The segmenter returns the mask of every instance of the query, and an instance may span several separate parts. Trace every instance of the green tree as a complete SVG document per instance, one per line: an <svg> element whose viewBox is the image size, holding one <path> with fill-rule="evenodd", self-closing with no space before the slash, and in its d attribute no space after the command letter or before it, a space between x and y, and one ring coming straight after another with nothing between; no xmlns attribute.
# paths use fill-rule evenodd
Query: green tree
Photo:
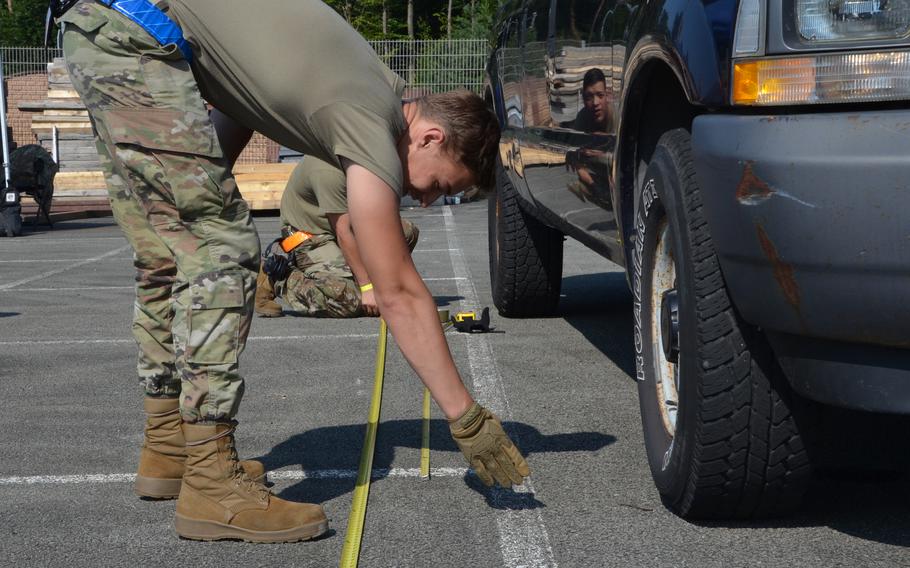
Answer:
<svg viewBox="0 0 910 568"><path fill-rule="evenodd" d="M47 0L7 0L4 7L0 7L0 46L40 46L43 40L45 15L47 10Z"/></svg>
<svg viewBox="0 0 910 568"><path fill-rule="evenodd" d="M440 39L448 37L451 25L451 38L486 38L498 5L498 0L327 0L328 4L340 14L368 40L391 39L404 39L408 37L409 7L412 11L413 37L417 39ZM386 23L384 31L383 24L384 16Z"/></svg>
<svg viewBox="0 0 910 568"><path fill-rule="evenodd" d="M469 0L462 3L462 9L454 15L452 27L452 39L486 39L490 36L499 4L498 0Z"/></svg>

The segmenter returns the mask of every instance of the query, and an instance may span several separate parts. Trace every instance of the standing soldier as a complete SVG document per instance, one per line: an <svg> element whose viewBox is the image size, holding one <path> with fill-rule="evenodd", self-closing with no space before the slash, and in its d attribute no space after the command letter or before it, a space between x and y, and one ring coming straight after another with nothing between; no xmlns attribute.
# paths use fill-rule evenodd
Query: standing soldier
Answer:
<svg viewBox="0 0 910 568"><path fill-rule="evenodd" d="M282 307L275 301L276 293L301 315L338 318L379 315L371 280L361 260L347 210L347 201L344 172L313 157L307 157L294 168L281 199L282 239L271 246L289 255L288 269L280 273L267 275L261 270L257 280L254 311L262 317L282 316ZM409 251L413 251L419 236L417 226L402 218L402 229Z"/></svg>
<svg viewBox="0 0 910 568"><path fill-rule="evenodd" d="M473 184L490 187L499 134L495 117L477 96L466 92L432 95L401 103L403 81L380 62L368 44L328 6L315 0L267 0L225 3L219 0L82 0L57 19L64 25L63 45L69 73L89 112L104 164L115 218L135 250L137 293L133 331L140 348L139 375L146 394L146 441L139 474L147 480L171 481L183 470L175 521L179 536L205 540L232 538L263 542L295 541L316 537L328 529L321 506L277 499L238 458L234 446L234 418L245 386L237 365L250 325L259 259L259 240L248 209L229 170L254 129L285 145L334 165L345 172L350 220L358 238L358 251L372 279L377 303L401 350L449 420L453 437L484 483L517 484L530 472L522 456L505 434L498 419L474 401L459 377L439 325L435 303L412 263L402 232L398 206L404 192L428 204L443 194L456 194ZM206 100L216 109L209 116Z"/></svg>

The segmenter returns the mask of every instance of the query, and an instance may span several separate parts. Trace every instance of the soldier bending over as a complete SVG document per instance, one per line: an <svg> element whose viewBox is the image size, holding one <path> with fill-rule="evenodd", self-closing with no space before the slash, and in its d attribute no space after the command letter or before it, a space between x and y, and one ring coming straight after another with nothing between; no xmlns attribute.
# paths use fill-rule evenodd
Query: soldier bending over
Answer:
<svg viewBox="0 0 910 568"><path fill-rule="evenodd" d="M357 235L358 252L371 278L378 305L400 349L450 421L451 434L482 481L510 486L529 474L527 465L494 416L474 401L458 374L439 324L435 303L414 267L400 226L399 199L406 192L426 203L475 185L490 187L499 134L496 118L477 96L466 92L433 95L402 103L403 81L382 64L367 42L327 5L315 0L260 0L252 3L209 0L82 0L62 15L64 52L70 76L89 112L104 167L114 216L134 249L137 277L133 332L139 346L138 374L145 394L146 432L136 486L143 495L176 499L176 531L185 538L208 540L231 538L263 542L295 541L317 537L328 529L323 507L276 498L261 482L262 464L239 462L234 443L235 417L245 387L237 365L248 335L260 258L259 237L230 169L254 129L284 145L334 165L345 172L350 220ZM209 114L206 101L218 109Z"/></svg>

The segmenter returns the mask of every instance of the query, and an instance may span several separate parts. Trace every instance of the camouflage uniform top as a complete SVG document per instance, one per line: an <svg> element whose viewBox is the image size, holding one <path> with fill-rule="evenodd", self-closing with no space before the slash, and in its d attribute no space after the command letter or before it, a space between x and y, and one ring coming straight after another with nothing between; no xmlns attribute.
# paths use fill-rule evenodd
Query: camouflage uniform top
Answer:
<svg viewBox="0 0 910 568"><path fill-rule="evenodd" d="M194 52L192 67L203 96L216 107L242 124L286 146L341 167L339 156L352 160L378 176L401 196L403 176L396 143L407 128L400 103L405 82L383 64L368 43L331 8L318 0L262 0L226 3L222 0L168 0L168 13L181 27Z"/></svg>
<svg viewBox="0 0 910 568"><path fill-rule="evenodd" d="M280 207L282 223L315 234L331 234L332 230L326 214L341 214L347 212L347 205L345 175L335 167L313 157L309 156L296 166L290 177L282 198Z"/></svg>

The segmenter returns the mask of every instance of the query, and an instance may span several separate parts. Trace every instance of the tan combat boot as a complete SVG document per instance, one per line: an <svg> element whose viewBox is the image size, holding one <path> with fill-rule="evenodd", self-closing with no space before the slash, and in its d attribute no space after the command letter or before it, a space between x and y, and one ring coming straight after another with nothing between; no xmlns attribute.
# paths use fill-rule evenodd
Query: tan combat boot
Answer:
<svg viewBox="0 0 910 568"><path fill-rule="evenodd" d="M144 403L146 415L145 440L141 449L139 466L135 484L135 492L142 497L161 499L172 499L178 497L185 468L186 452L184 437L181 427L182 421L179 412L179 401L175 398L160 398L146 397ZM254 460L247 460L240 463L251 478L259 480L265 478L265 469L262 463Z"/></svg>
<svg viewBox="0 0 910 568"><path fill-rule="evenodd" d="M292 542L314 538L326 532L329 524L320 505L285 501L271 494L265 486L251 479L239 465L234 444L234 424L197 424L183 423L183 429L187 445L187 468L177 505L175 525L178 535L185 538L199 540L241 539L250 542Z"/></svg>
<svg viewBox="0 0 910 568"><path fill-rule="evenodd" d="M254 307L255 312L261 317L278 317L283 316L282 307L275 300L275 294L273 286L269 278L260 267L260 270L257 279Z"/></svg>

